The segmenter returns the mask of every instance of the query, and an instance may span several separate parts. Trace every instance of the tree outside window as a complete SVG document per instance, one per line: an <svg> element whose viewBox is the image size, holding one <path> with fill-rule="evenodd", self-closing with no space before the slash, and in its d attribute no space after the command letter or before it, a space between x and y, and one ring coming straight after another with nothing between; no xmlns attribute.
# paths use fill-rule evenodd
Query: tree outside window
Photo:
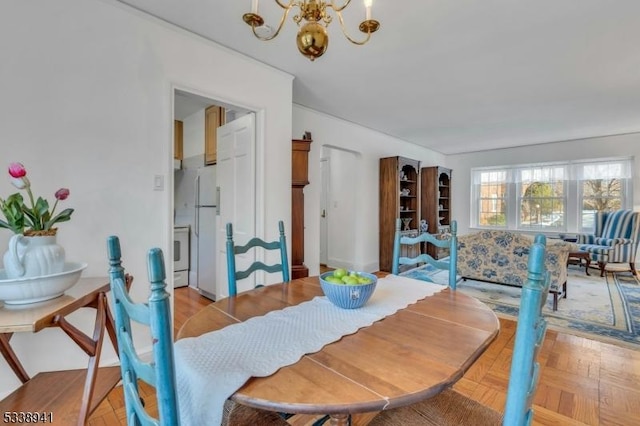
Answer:
<svg viewBox="0 0 640 426"><path fill-rule="evenodd" d="M520 222L522 226L539 227L550 227L560 229L564 227L564 216L563 187L563 183L535 182L528 184L523 184L522 187L524 192L521 200L520 211Z"/></svg>
<svg viewBox="0 0 640 426"><path fill-rule="evenodd" d="M520 195L519 206L519 226L526 228L534 228L541 229L550 228L554 230L565 229L565 184L567 173L565 165L553 165L543 166L519 169L519 191Z"/></svg>
<svg viewBox="0 0 640 426"><path fill-rule="evenodd" d="M583 200L582 207L582 229L592 229L594 226L595 213L601 211L610 211L617 210L622 208L622 182L618 179L592 179L582 181Z"/></svg>
<svg viewBox="0 0 640 426"><path fill-rule="evenodd" d="M595 213L602 211L611 211L625 208L624 201L625 187L625 183L631 175L629 162L621 161L607 161L609 162L586 164L582 165L580 172L580 188L582 196L581 221L580 225L583 230L593 230L594 226Z"/></svg>

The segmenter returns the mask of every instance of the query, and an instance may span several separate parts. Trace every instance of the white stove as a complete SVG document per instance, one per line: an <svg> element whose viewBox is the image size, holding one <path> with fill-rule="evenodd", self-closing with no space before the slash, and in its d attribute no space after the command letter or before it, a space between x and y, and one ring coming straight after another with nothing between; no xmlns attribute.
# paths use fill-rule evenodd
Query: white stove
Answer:
<svg viewBox="0 0 640 426"><path fill-rule="evenodd" d="M190 245L190 226L178 226L174 228L174 288L189 286Z"/></svg>

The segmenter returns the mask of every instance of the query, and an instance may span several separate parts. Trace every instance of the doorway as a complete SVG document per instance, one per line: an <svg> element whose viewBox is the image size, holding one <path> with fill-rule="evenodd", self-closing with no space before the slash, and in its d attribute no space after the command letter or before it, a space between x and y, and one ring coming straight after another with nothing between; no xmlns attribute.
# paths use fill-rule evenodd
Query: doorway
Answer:
<svg viewBox="0 0 640 426"><path fill-rule="evenodd" d="M358 269L358 254L356 239L356 226L358 215L353 213L358 211L358 191L360 179L357 173L353 172L361 161L361 153L330 145L322 145L320 165L321 172L320 217L320 261L321 267Z"/></svg>
<svg viewBox="0 0 640 426"><path fill-rule="evenodd" d="M215 299L220 287L216 285L220 280L222 268L226 278L226 263L219 260L218 249L220 230L226 226L220 219L223 208L225 220L235 222L239 220L243 223L256 224L256 209L237 210L243 217L237 217L235 206L240 205L255 205L255 162L244 162L241 167L249 166L250 170L237 170L226 166L221 169L218 161L214 162L205 160L208 152L210 159L211 132L206 132L207 123L211 126L208 115L213 108L219 109L226 120L220 122L215 128L222 129L228 123L237 123L250 116L254 115L253 111L213 99L193 92L175 88L173 92L174 146L170 151L174 156L174 177L172 181L174 227L187 227L189 231L190 256L188 275L188 285L208 298ZM255 125L250 130L251 136L248 151L252 156L255 152ZM243 194L251 199L236 200L236 189L241 186L247 189ZM221 198L228 202L225 206L219 202ZM247 151L245 139L243 149ZM176 145L181 140L181 148Z"/></svg>

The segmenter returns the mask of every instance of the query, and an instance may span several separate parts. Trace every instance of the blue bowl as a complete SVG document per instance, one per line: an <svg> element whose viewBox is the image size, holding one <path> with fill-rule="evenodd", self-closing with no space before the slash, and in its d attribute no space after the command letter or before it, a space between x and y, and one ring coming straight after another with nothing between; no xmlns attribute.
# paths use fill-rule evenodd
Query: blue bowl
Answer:
<svg viewBox="0 0 640 426"><path fill-rule="evenodd" d="M323 292L328 299L337 306L344 309L354 309L362 307L369 299L373 293L377 284L377 277L373 274L362 272L357 272L357 276L362 276L370 278L373 282L366 284L336 284L326 281L325 277L333 275L333 270L320 275L319 279Z"/></svg>

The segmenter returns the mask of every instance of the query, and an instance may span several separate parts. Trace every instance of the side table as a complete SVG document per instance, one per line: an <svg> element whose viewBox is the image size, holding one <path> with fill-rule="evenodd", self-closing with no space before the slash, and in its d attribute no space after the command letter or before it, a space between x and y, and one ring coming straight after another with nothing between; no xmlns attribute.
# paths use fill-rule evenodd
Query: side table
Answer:
<svg viewBox="0 0 640 426"><path fill-rule="evenodd" d="M81 278L79 282L59 297L48 301L25 305L8 307L0 305L0 352L23 385L0 402L0 411L7 413L30 413L44 416L48 423L67 425L71 424L84 425L92 412L120 380L120 367L99 367L103 339L106 331L117 353L117 344L113 319L109 309L106 294L110 289L109 278L102 278ZM27 332L36 333L52 326L60 329L89 356L87 369L71 370L39 373L33 377L29 376L10 345L10 340L15 332ZM95 322L93 336L88 336L69 322L66 316L82 308L90 308L95 310Z"/></svg>
<svg viewBox="0 0 640 426"><path fill-rule="evenodd" d="M585 272L587 276L590 276L589 269L590 261L591 261L589 253L582 251L578 251L574 252L570 252L567 261L567 265L570 264L571 260L577 260L578 264L582 265L582 261L584 260L585 262Z"/></svg>

